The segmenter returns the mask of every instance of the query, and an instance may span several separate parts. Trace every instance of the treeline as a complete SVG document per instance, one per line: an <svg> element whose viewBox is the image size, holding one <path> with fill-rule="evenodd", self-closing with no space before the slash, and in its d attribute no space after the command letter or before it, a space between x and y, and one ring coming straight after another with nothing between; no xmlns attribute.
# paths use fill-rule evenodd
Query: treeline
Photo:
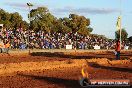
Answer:
<svg viewBox="0 0 132 88"><path fill-rule="evenodd" d="M11 29L9 28L14 29L16 29L22 27L20 28L27 29L28 27L28 23L25 21L23 21L22 16L17 12L13 13L9 13L5 11L2 9L0 9L0 24L4 24L4 28Z"/></svg>
<svg viewBox="0 0 132 88"><path fill-rule="evenodd" d="M76 14L70 14L69 17L61 18L59 18L59 19L52 15L46 7L39 7L36 9L32 9L30 12L31 19L30 30L32 30L37 31L42 30L46 32L59 32L63 33L72 32L74 33L77 32L83 35L87 35L91 33L93 29L90 26L90 19L83 16L80 16ZM23 19L21 15L17 12L13 13L9 13L5 11L2 9L0 9L0 24L4 24L4 27L8 29L15 29L20 28L20 27L24 29L28 29L29 28L29 24L25 21ZM29 18L29 15L28 16Z"/></svg>
<svg viewBox="0 0 132 88"><path fill-rule="evenodd" d="M82 16L75 14L69 14L69 17L59 18L57 18L51 14L49 10L45 7L39 7L35 9L32 9L30 12L31 21L30 22L30 26L29 28L29 23L27 23L27 22L23 20L22 16L17 12L11 13L7 12L2 9L0 9L0 24L4 24L4 28L6 28L10 30L11 29L15 30L19 28L23 28L23 30L33 30L37 32L40 30L47 32L53 33L54 32L67 33L69 32L76 33L76 32L82 35L87 35L92 34L90 33L94 30L90 27L90 19L83 16ZM127 38L128 34L126 30L124 29L122 29L122 39L125 40ZM119 31L116 31L115 34L115 39L119 39ZM100 37L102 35L93 34ZM101 37L105 38L107 37L103 36ZM29 19L29 14L27 15L28 17Z"/></svg>
<svg viewBox="0 0 132 88"><path fill-rule="evenodd" d="M86 35L90 34L90 31L91 33L93 29L89 26L90 24L90 19L83 17L85 16L81 16L74 14L70 14L69 17L61 18L58 19L52 15L46 7L39 7L36 9L32 9L31 12L31 29L36 30L34 31L43 30L47 32L59 32L63 33L72 32L74 33L77 32L81 34Z"/></svg>

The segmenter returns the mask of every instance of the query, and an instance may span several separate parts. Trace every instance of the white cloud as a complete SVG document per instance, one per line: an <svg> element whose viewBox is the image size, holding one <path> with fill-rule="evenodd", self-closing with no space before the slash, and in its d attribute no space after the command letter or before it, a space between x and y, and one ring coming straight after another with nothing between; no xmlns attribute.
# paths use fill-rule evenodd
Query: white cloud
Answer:
<svg viewBox="0 0 132 88"><path fill-rule="evenodd" d="M87 8L89 7L83 8L70 8L64 7L66 8L59 8L53 9L54 12L59 13L66 13L73 12L77 13L90 14L108 14L120 12L119 11L118 9L104 8Z"/></svg>

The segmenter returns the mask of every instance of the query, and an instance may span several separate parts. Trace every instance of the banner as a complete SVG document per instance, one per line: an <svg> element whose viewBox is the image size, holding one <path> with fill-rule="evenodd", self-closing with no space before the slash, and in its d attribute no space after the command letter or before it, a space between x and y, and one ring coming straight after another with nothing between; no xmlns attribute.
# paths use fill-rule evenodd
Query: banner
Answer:
<svg viewBox="0 0 132 88"><path fill-rule="evenodd" d="M121 16L119 16L117 20L116 26L117 30L120 30L121 26Z"/></svg>
<svg viewBox="0 0 132 88"><path fill-rule="evenodd" d="M72 49L72 45L66 45L66 49Z"/></svg>
<svg viewBox="0 0 132 88"><path fill-rule="evenodd" d="M100 46L96 45L94 46L93 46L95 50L101 49L100 48Z"/></svg>

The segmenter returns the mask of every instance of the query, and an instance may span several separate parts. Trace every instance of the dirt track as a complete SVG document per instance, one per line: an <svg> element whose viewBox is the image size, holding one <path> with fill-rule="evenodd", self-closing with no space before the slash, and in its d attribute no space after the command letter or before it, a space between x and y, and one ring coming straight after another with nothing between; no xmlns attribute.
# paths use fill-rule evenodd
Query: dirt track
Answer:
<svg viewBox="0 0 132 88"><path fill-rule="evenodd" d="M89 75L90 75L90 79L116 79L114 78L121 79L130 79L132 82L132 63L130 59L131 57L132 59L132 51L125 51L121 53L121 60L118 61L114 60L115 57L112 51L92 51L84 52L80 51L74 52L75 51L69 52L59 52L61 51L54 52L50 50L51 51L45 52L44 51L34 52L32 51L30 55L28 55L27 51L13 51L8 55L4 54L0 54L0 88L81 88L78 81L82 76L81 73L82 66L86 68Z"/></svg>

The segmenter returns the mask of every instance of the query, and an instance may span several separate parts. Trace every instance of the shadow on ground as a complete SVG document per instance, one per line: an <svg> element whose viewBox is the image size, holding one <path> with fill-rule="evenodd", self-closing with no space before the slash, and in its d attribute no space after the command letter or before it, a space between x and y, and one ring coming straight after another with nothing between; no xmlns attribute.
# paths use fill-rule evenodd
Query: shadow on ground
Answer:
<svg viewBox="0 0 132 88"><path fill-rule="evenodd" d="M100 54L92 53L93 54L89 53L79 54L78 53L74 55L73 54L69 54L67 55L62 52L52 52L54 53L50 52L33 52L29 55L34 56L39 56L52 57L64 58L77 59L85 59L83 58L87 59L100 58L107 58L111 60L115 58L115 56L113 52L109 52L104 54ZM122 53L121 55L121 59L125 59L123 58L128 59L130 58L130 55L132 58L132 54L128 54L130 53L126 54Z"/></svg>
<svg viewBox="0 0 132 88"><path fill-rule="evenodd" d="M20 76L29 77L35 80L40 80L48 82L49 85L56 84L59 86L61 86L65 88L82 88L79 83L79 80L65 79L52 77L38 76L33 75L21 74L17 74Z"/></svg>
<svg viewBox="0 0 132 88"><path fill-rule="evenodd" d="M100 65L96 63L89 63L90 66L96 68L106 69L109 70L107 69L115 71L125 72L132 73L132 68L119 67L116 67L112 66L114 67L110 66L106 66Z"/></svg>
<svg viewBox="0 0 132 88"><path fill-rule="evenodd" d="M48 82L48 85L50 85L54 84L60 87L65 88L106 88L105 86L103 87L99 86L101 87L94 86L92 87L81 87L79 83L79 80L66 79L51 77L39 76L31 75L21 74L17 74L20 76L29 77L33 79L34 80L38 80L42 81L46 82L44 81ZM108 88L125 88L127 87L106 87Z"/></svg>

